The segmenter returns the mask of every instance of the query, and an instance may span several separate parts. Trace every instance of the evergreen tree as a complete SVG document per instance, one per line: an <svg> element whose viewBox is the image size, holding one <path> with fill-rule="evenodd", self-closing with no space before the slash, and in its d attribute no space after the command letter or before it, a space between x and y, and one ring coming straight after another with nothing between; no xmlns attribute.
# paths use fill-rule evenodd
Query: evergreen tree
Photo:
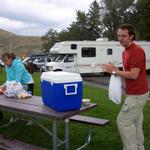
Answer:
<svg viewBox="0 0 150 150"><path fill-rule="evenodd" d="M134 0L105 0L105 5L106 11L103 21L105 27L104 36L108 37L111 40L115 40L117 39L116 34L116 30L119 25L123 23L131 23L131 25L133 21L129 18L131 17L133 13L133 8L135 7L132 7L133 5Z"/></svg>
<svg viewBox="0 0 150 150"><path fill-rule="evenodd" d="M100 19L100 9L99 5L97 1L93 1L95 2L91 3L90 7L87 14L85 12L81 11L80 10L76 12L77 18L76 16L76 21L72 22L72 24L66 29L68 30L63 30L59 35L60 40L96 40L96 39L101 37L102 35L102 27Z"/></svg>
<svg viewBox="0 0 150 150"><path fill-rule="evenodd" d="M100 19L100 7L98 2L97 1L93 1L95 2L91 3L87 16L88 16L88 22L87 20L88 30L88 39L91 40L96 40L96 39L101 37L102 35L101 24L102 26Z"/></svg>
<svg viewBox="0 0 150 150"><path fill-rule="evenodd" d="M76 16L77 14L76 21L72 22L72 25L71 23L70 27L67 28L67 30L64 30L60 32L59 36L60 40L64 41L65 40L84 40L88 39L87 36L87 17L85 13L85 12L78 10L80 11L76 11Z"/></svg>
<svg viewBox="0 0 150 150"><path fill-rule="evenodd" d="M139 39L142 40L149 40L150 42L150 29L149 31L150 23L150 0L138 0L136 5L137 15L137 22L135 24L136 27L139 35Z"/></svg>

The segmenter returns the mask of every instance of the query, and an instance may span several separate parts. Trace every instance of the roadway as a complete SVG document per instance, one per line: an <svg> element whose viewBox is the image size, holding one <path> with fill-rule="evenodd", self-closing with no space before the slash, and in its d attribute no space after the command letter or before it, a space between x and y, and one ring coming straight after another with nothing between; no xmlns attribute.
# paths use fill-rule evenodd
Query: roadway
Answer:
<svg viewBox="0 0 150 150"><path fill-rule="evenodd" d="M88 85L100 88L108 89L109 82L110 78L110 76L106 76L103 75L99 76L89 76L83 77L84 84L87 85ZM150 74L147 75L149 86L150 89Z"/></svg>

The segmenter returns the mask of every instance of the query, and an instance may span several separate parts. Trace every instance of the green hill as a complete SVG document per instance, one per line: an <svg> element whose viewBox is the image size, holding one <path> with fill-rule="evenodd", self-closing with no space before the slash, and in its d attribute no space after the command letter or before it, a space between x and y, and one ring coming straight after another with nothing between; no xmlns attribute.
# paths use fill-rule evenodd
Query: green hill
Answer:
<svg viewBox="0 0 150 150"><path fill-rule="evenodd" d="M5 52L6 51L12 51L16 53L18 55L29 55L33 53L40 53L42 48L42 44L41 37L37 36L23 36L12 33L4 30L0 29L0 47L1 53Z"/></svg>

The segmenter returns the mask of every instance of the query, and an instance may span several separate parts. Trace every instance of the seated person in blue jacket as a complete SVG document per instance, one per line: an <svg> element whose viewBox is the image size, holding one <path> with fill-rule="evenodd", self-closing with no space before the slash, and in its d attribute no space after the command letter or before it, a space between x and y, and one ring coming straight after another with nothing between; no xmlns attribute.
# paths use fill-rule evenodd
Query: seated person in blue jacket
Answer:
<svg viewBox="0 0 150 150"><path fill-rule="evenodd" d="M2 61L4 62L5 66L6 73L7 77L7 81L13 81L20 82L23 86L27 88L26 90L32 94L33 96L33 90L34 84L33 79L31 75L26 69L24 65L22 63L20 59L21 58L16 57L12 52L11 54L7 52L3 54L2 55ZM2 87L5 88L5 86Z"/></svg>
<svg viewBox="0 0 150 150"><path fill-rule="evenodd" d="M9 53L7 52L3 54L2 55L2 60L4 63L7 77L7 81L13 81L20 82L27 92L28 92L33 95L34 83L33 79L31 75L26 69L24 65L22 63L20 59L21 58L16 57L13 53ZM4 90L6 88L5 83L1 88Z"/></svg>

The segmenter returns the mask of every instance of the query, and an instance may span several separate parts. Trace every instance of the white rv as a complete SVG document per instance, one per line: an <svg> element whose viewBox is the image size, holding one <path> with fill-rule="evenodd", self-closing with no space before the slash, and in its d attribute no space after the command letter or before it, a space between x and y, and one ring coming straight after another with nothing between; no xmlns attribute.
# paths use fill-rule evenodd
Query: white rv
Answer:
<svg viewBox="0 0 150 150"><path fill-rule="evenodd" d="M115 41L105 41L101 40L103 41L66 41L57 43L50 49L50 53L52 53L59 54L57 58L52 62L47 63L46 66L46 70L49 71L62 71L83 73L102 73L103 71L101 68L101 64L107 63L111 62L118 66L118 65L122 65L122 50L124 49L120 44L119 42ZM150 42L139 42L140 45L145 49L147 57L147 69L150 69Z"/></svg>

